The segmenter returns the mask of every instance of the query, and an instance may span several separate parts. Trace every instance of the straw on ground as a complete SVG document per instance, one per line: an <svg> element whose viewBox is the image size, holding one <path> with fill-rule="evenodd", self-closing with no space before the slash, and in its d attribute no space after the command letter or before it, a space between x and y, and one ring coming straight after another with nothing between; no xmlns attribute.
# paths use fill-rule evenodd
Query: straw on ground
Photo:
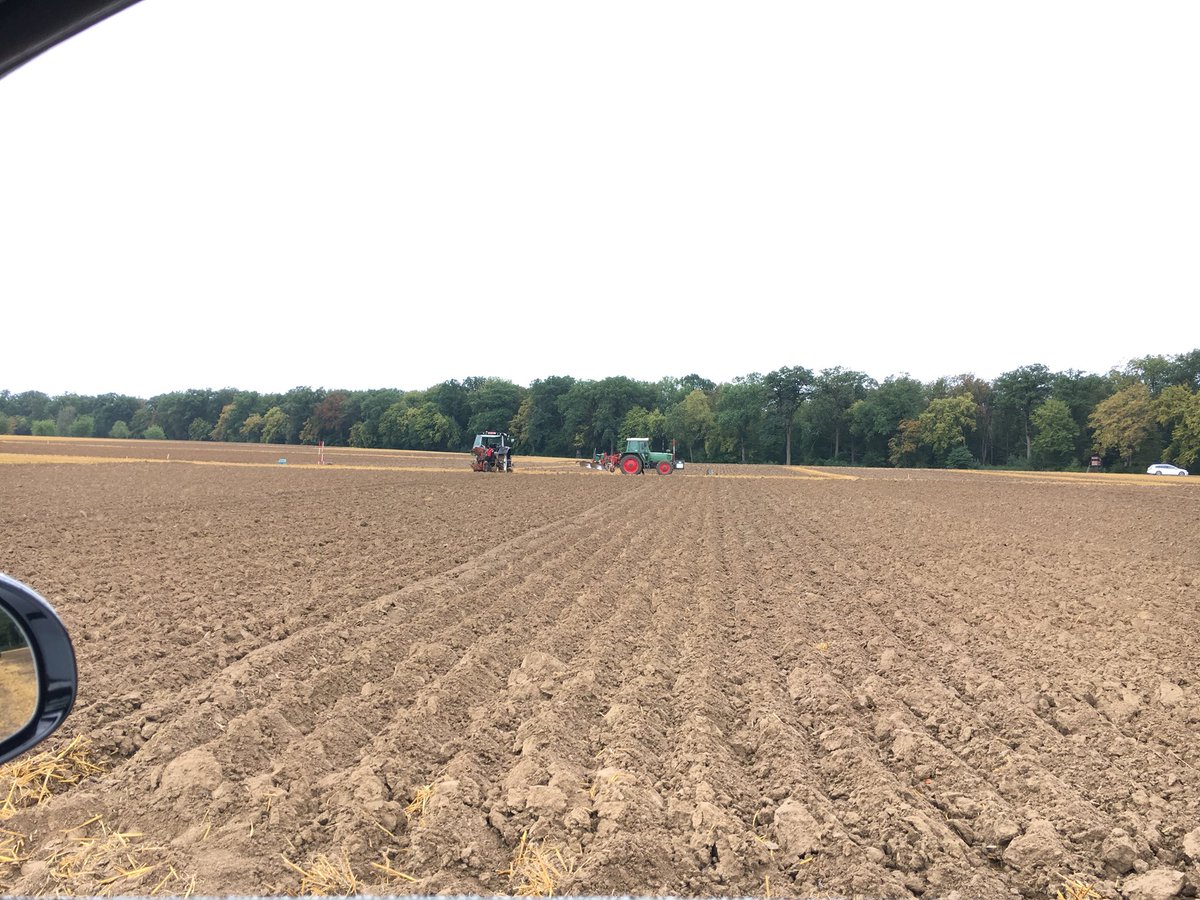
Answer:
<svg viewBox="0 0 1200 900"><path fill-rule="evenodd" d="M306 865L301 866L282 856L286 865L301 876L300 893L315 896L338 895L351 895L359 893L360 884L345 856L340 860L334 861L324 854L318 854L310 859Z"/></svg>
<svg viewBox="0 0 1200 900"><path fill-rule="evenodd" d="M112 828L101 817L97 816L68 831L69 838L66 846L52 853L47 860L47 872L52 892L61 895L95 894L100 896L147 893L153 896L163 892L178 896L190 896L195 890L195 876L185 877L163 857L169 852L167 847L143 844L144 835L140 832Z"/></svg>
<svg viewBox="0 0 1200 900"><path fill-rule="evenodd" d="M24 863L27 858L23 853L25 837L17 832L0 829L0 877L4 877Z"/></svg>
<svg viewBox="0 0 1200 900"><path fill-rule="evenodd" d="M1101 895L1094 889L1094 883L1083 880L1081 876L1075 875L1064 878L1063 887L1056 892L1056 900L1100 900Z"/></svg>
<svg viewBox="0 0 1200 900"><path fill-rule="evenodd" d="M21 757L0 767L0 822L11 817L21 810L42 805L53 795L79 783L86 778L104 771L90 743L82 737L77 737L59 749Z"/></svg>
<svg viewBox="0 0 1200 900"><path fill-rule="evenodd" d="M553 896L564 880L574 873L575 865L565 859L560 849L543 841L529 841L527 830L522 835L509 868L498 873L508 877L510 888L514 896Z"/></svg>
<svg viewBox="0 0 1200 900"><path fill-rule="evenodd" d="M429 803L433 793L433 784L421 786L415 793L413 801L403 810L410 825L414 823L418 826L423 825L428 809Z"/></svg>

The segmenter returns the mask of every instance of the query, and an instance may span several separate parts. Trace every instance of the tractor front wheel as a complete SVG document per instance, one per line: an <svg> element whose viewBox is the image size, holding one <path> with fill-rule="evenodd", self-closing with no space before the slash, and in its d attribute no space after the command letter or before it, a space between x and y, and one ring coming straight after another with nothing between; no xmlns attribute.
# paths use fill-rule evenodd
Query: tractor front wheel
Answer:
<svg viewBox="0 0 1200 900"><path fill-rule="evenodd" d="M622 472L626 474L635 475L640 474L643 468L641 460L638 456L634 455L624 456L620 461L619 466Z"/></svg>
<svg viewBox="0 0 1200 900"><path fill-rule="evenodd" d="M660 475L668 475L672 474L673 466L671 462L667 461L662 461L657 464L657 470Z"/></svg>

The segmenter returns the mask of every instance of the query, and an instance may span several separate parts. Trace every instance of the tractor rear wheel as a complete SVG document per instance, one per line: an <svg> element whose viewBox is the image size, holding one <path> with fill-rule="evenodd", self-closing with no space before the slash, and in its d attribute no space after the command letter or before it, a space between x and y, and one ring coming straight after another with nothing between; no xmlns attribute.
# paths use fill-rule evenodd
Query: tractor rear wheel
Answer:
<svg viewBox="0 0 1200 900"><path fill-rule="evenodd" d="M619 465L622 472L626 474L636 475L641 473L643 468L641 459L635 455L629 455L621 458Z"/></svg>
<svg viewBox="0 0 1200 900"><path fill-rule="evenodd" d="M667 461L660 461L657 465L657 470L660 475L668 475L672 474L673 466L671 462Z"/></svg>

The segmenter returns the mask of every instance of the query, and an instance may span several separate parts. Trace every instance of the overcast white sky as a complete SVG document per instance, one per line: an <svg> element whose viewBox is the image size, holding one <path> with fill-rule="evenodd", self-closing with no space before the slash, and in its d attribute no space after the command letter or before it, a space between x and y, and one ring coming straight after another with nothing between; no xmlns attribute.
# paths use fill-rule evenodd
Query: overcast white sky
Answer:
<svg viewBox="0 0 1200 900"><path fill-rule="evenodd" d="M309 2L305 0L145 0L0 80L0 336L4 350L0 389L151 394L197 386L279 391L294 386L424 388L443 379L492 374L523 383L546 375L658 377L696 372L718 381L786 365L857 368L877 378L906 371L923 380L970 370L986 378L1030 362L1102 372L1133 357L1200 347L1200 27L1196 2L812 3L786 2Z"/></svg>

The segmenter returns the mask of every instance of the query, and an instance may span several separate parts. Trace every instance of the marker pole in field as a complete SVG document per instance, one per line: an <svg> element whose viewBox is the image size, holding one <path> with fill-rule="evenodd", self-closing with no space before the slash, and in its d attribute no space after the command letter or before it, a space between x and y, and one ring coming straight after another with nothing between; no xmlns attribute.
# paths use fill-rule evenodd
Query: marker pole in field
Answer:
<svg viewBox="0 0 1200 900"><path fill-rule="evenodd" d="M318 446L318 465L325 465L324 450L324 443L321 439Z"/></svg>

